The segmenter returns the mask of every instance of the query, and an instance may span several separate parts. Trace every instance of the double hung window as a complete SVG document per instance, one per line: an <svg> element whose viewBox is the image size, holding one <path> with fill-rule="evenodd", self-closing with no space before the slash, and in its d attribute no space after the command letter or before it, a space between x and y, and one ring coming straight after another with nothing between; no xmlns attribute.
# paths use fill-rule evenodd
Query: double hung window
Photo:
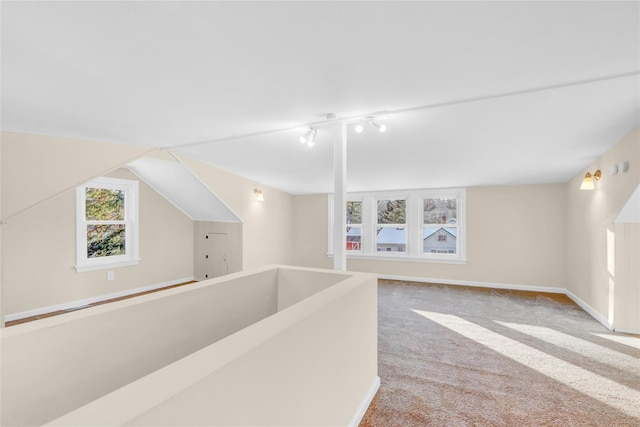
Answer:
<svg viewBox="0 0 640 427"><path fill-rule="evenodd" d="M102 177L93 180L81 186L76 189L76 268L78 272L138 264L138 216L137 212L138 198L138 181Z"/></svg>
<svg viewBox="0 0 640 427"><path fill-rule="evenodd" d="M377 207L376 240L376 252L406 252L407 246L406 213L406 200L396 200L385 199L376 201Z"/></svg>
<svg viewBox="0 0 640 427"><path fill-rule="evenodd" d="M461 263L466 261L466 244L465 225L466 193L465 189L451 189L449 190L413 190L409 191L354 193L347 194L346 217L343 223L346 234L346 253L349 258L370 258L418 261ZM330 210L329 229L333 228L333 200L331 195L329 201ZM332 233L329 232L329 248L332 253Z"/></svg>
<svg viewBox="0 0 640 427"><path fill-rule="evenodd" d="M423 199L423 220L422 247L423 253L438 254L456 254L458 251L457 243L458 229L458 200L454 197L443 197L441 198L427 198Z"/></svg>
<svg viewBox="0 0 640 427"><path fill-rule="evenodd" d="M346 250L349 251L360 252L362 249L362 201L358 200L346 201L346 209L347 213L346 218Z"/></svg>

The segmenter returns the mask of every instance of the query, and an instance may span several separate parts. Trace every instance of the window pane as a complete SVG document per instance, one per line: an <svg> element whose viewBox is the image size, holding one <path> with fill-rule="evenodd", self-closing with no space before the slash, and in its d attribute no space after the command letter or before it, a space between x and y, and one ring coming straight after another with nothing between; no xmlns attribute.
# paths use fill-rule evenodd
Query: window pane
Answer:
<svg viewBox="0 0 640 427"><path fill-rule="evenodd" d="M376 239L377 251L396 252L406 252L406 232L405 227L377 227L377 234Z"/></svg>
<svg viewBox="0 0 640 427"><path fill-rule="evenodd" d="M379 200L377 203L377 220L378 224L404 224L406 221L406 200Z"/></svg>
<svg viewBox="0 0 640 427"><path fill-rule="evenodd" d="M87 225L87 257L91 258L121 255L125 255L125 225L121 224L100 224L96 225Z"/></svg>
<svg viewBox="0 0 640 427"><path fill-rule="evenodd" d="M125 190L115 190L100 188L86 188L86 220L113 221L124 220L124 206Z"/></svg>
<svg viewBox="0 0 640 427"><path fill-rule="evenodd" d="M453 224L457 223L457 200L454 198L439 198L435 199L425 199L423 212L424 224Z"/></svg>
<svg viewBox="0 0 640 427"><path fill-rule="evenodd" d="M346 227L346 250L361 250L361 243L362 231L361 227Z"/></svg>
<svg viewBox="0 0 640 427"><path fill-rule="evenodd" d="M423 253L446 253L455 254L457 249L457 227L423 227Z"/></svg>
<svg viewBox="0 0 640 427"><path fill-rule="evenodd" d="M347 201L346 204L346 212L347 210L346 223L349 224L362 224L362 201Z"/></svg>

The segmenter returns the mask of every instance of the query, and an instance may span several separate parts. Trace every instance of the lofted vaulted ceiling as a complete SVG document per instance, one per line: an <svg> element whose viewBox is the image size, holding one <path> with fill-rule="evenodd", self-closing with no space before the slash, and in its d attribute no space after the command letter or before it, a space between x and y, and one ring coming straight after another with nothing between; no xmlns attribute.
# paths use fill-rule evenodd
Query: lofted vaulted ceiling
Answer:
<svg viewBox="0 0 640 427"><path fill-rule="evenodd" d="M348 191L566 182L640 123L640 3L634 1L500 2L371 1L329 2L300 1L220 2L211 1L25 2L1 1L1 125L4 130L169 148L292 194L332 192L333 186L332 140L339 135L339 125L323 121L328 113L350 118L387 110L388 132L379 133L368 127L359 135L348 126ZM310 149L297 140L309 123L319 123L317 144Z"/></svg>

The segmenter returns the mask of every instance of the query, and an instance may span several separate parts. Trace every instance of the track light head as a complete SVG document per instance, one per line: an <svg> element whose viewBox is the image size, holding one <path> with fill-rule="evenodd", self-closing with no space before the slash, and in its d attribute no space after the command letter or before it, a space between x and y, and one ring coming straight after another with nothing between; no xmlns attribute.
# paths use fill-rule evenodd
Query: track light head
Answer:
<svg viewBox="0 0 640 427"><path fill-rule="evenodd" d="M313 147L315 144L315 139L317 134L317 130L316 128L312 128L311 130L310 128L310 134L306 141L306 142L309 147Z"/></svg>
<svg viewBox="0 0 640 427"><path fill-rule="evenodd" d="M307 143L310 138L312 134L314 129L313 128L309 128L303 135L301 135L299 139L300 143L304 144Z"/></svg>
<svg viewBox="0 0 640 427"><path fill-rule="evenodd" d="M387 124L377 122L375 116L368 116L361 119L361 121L354 126L355 133L363 133L365 126L368 122L373 127L383 134L387 129Z"/></svg>
<svg viewBox="0 0 640 427"><path fill-rule="evenodd" d="M374 121L371 121L372 126L382 133L386 131L387 129L387 128L386 124L383 123L381 124Z"/></svg>

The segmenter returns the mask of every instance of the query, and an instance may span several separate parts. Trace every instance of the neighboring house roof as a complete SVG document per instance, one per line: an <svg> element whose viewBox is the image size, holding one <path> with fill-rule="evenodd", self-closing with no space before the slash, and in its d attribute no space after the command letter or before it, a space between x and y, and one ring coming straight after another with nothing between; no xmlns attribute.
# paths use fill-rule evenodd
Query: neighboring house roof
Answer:
<svg viewBox="0 0 640 427"><path fill-rule="evenodd" d="M362 232L361 227L352 227L346 226L349 227L349 228L346 233L347 236L361 236Z"/></svg>
<svg viewBox="0 0 640 427"><path fill-rule="evenodd" d="M405 229L398 229L394 227L384 227L377 233L377 244L407 244L406 240ZM443 230L454 238L457 238L457 228L447 227L428 227L424 229L423 239L426 239L437 233L438 231ZM351 227L346 234L348 236L361 236L361 227Z"/></svg>
<svg viewBox="0 0 640 427"><path fill-rule="evenodd" d="M398 229L394 227L384 227L377 233L377 244L406 244L406 233L405 229Z"/></svg>
<svg viewBox="0 0 640 427"><path fill-rule="evenodd" d="M449 227L446 228L442 227L425 227L423 233L423 240L425 240L430 237L436 233L440 230L443 230L453 237L457 239L457 228L453 228Z"/></svg>

